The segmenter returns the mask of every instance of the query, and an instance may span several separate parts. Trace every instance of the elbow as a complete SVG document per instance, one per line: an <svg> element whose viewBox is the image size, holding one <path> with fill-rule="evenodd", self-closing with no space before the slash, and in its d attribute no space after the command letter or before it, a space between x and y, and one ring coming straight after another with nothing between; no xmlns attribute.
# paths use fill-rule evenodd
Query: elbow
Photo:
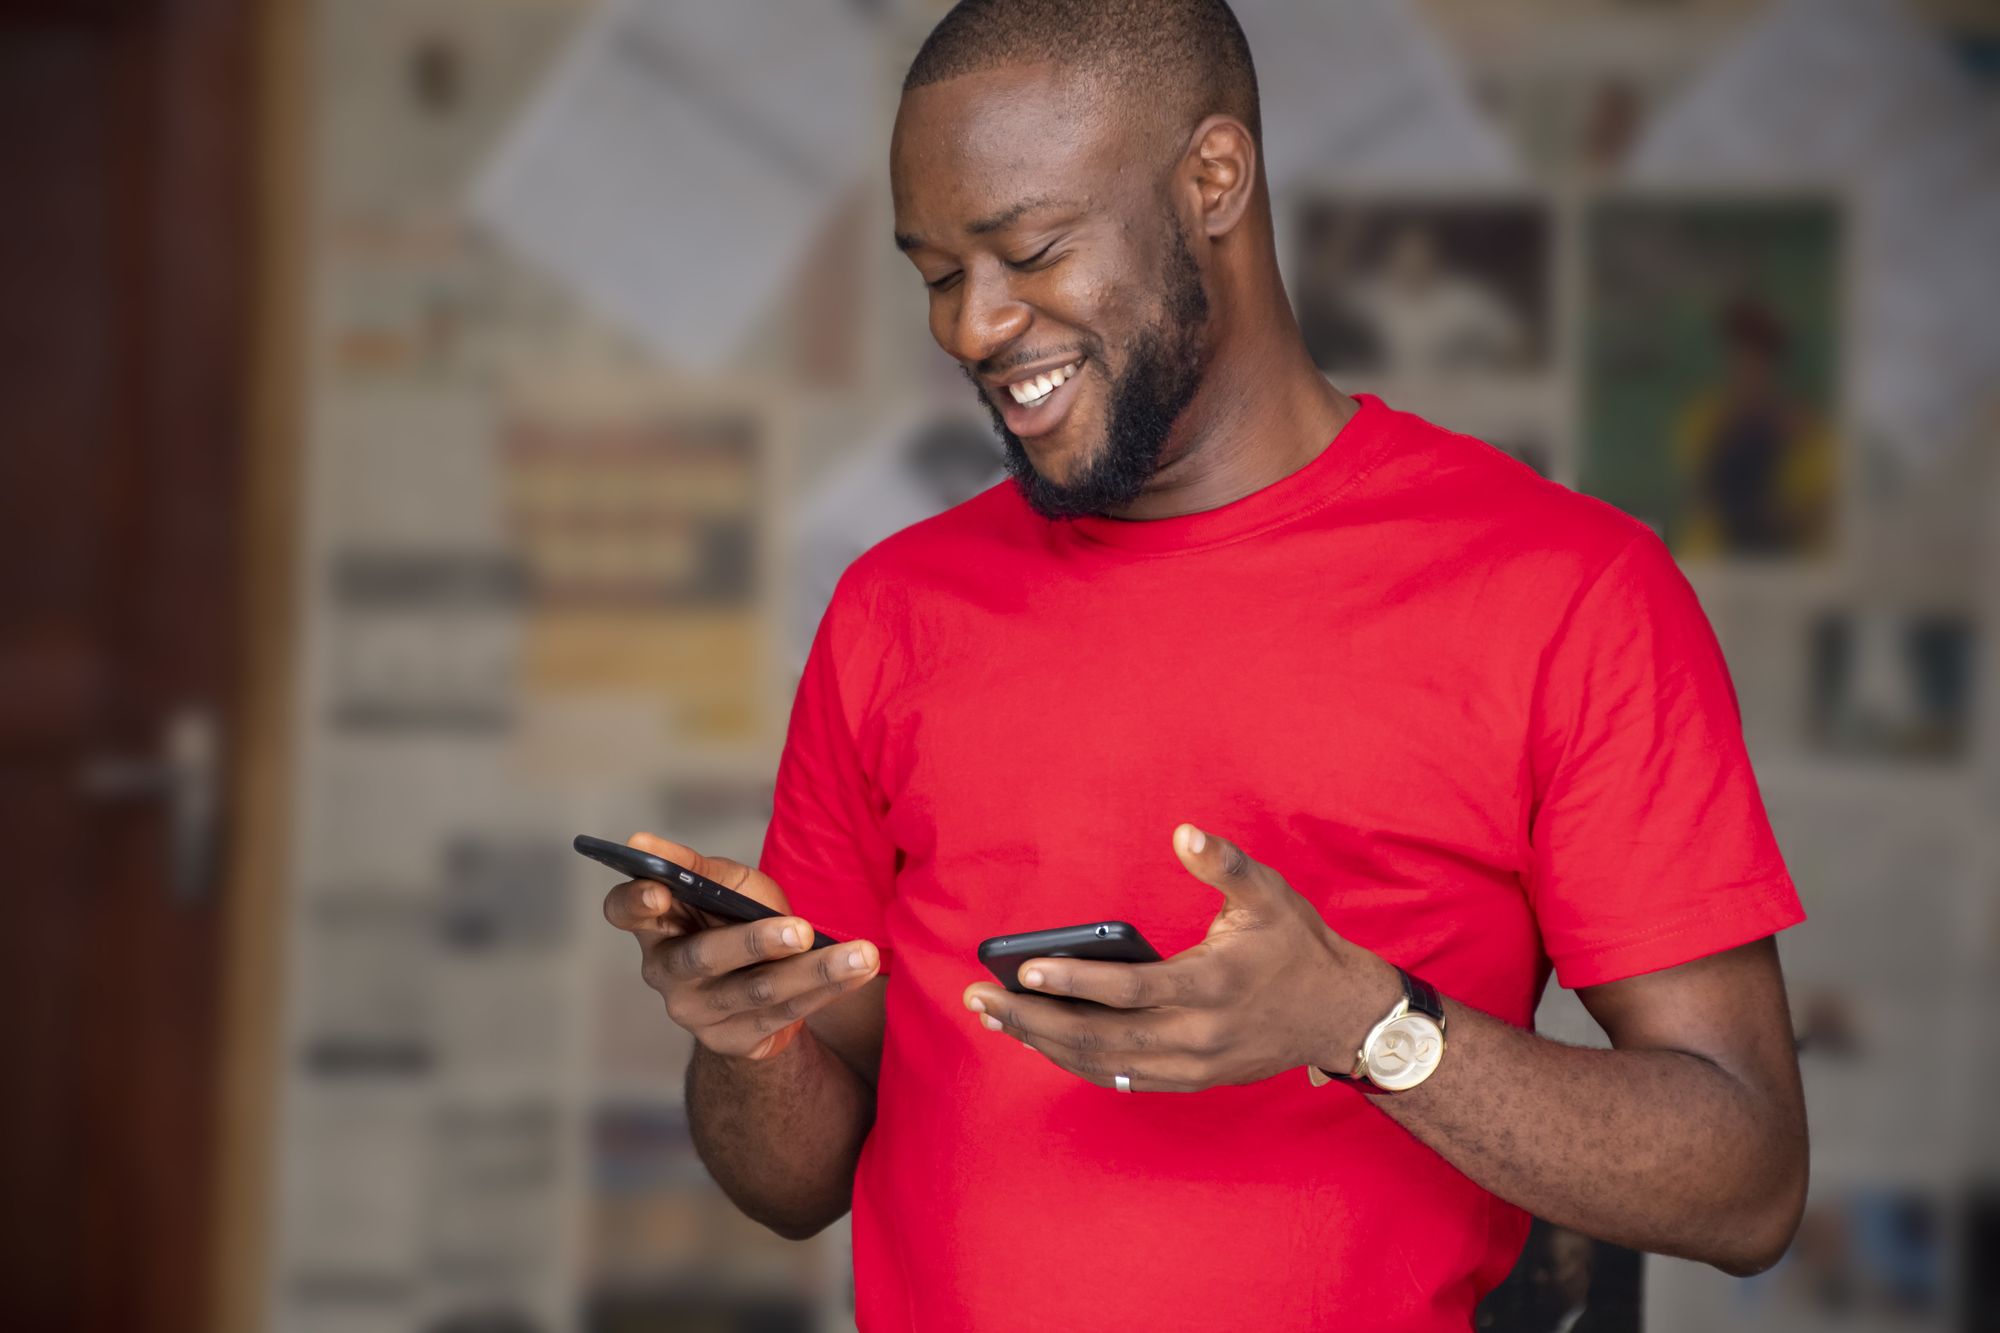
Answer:
<svg viewBox="0 0 2000 1333"><path fill-rule="evenodd" d="M801 1242L811 1239L837 1220L837 1216L814 1219L755 1219L779 1237L788 1241Z"/></svg>
<svg viewBox="0 0 2000 1333"><path fill-rule="evenodd" d="M1806 1199L1808 1170L1802 1150L1777 1188L1763 1190L1757 1199L1745 1201L1739 1224L1732 1228L1725 1251L1708 1257L1711 1265L1733 1277L1746 1278L1765 1272L1777 1264L1788 1251L1802 1220Z"/></svg>
<svg viewBox="0 0 2000 1333"><path fill-rule="evenodd" d="M738 1207L752 1220L783 1239L796 1242L810 1240L845 1215L848 1210L847 1200L842 1199L837 1206L829 1202L822 1206L791 1209L753 1208L738 1200Z"/></svg>

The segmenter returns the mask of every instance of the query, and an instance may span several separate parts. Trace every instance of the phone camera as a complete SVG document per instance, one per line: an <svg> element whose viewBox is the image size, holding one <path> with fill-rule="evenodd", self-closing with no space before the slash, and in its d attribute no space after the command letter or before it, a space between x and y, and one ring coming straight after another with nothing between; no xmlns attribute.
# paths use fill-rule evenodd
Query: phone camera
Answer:
<svg viewBox="0 0 2000 1333"><path fill-rule="evenodd" d="M1108 937L1110 933L1109 925L1100 925L1095 928L1096 937Z"/></svg>

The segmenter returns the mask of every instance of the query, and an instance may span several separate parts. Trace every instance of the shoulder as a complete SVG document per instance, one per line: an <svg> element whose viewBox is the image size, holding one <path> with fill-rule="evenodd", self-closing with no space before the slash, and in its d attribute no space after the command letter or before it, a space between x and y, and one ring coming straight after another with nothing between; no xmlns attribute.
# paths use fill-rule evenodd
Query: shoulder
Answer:
<svg viewBox="0 0 2000 1333"><path fill-rule="evenodd" d="M1033 517L1010 480L1003 480L959 504L904 527L874 543L852 562L842 578L850 597L863 596L877 600L949 582L955 572L976 568L1045 542L1045 533L1028 520Z"/></svg>
<svg viewBox="0 0 2000 1333"><path fill-rule="evenodd" d="M873 543L850 562L839 576L825 614L836 634L866 653L885 653L902 647L945 609L975 598L997 570L1020 569L1036 550L1047 551L1047 524L1037 522L1011 481L1004 480L957 505L906 526Z"/></svg>
<svg viewBox="0 0 2000 1333"><path fill-rule="evenodd" d="M1530 466L1483 439L1445 428L1411 412L1391 411L1386 427L1395 433L1366 491L1382 518L1405 521L1424 536L1425 556L1492 575L1511 571L1538 582L1546 594L1583 586L1630 548L1652 546L1664 555L1665 547L1651 527L1612 505L1540 475Z"/></svg>

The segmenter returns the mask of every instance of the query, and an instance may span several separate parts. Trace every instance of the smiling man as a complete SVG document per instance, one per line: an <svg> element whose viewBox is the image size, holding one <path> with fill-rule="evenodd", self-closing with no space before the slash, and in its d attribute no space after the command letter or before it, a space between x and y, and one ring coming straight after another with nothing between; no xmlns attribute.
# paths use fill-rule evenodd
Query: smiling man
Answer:
<svg viewBox="0 0 2000 1333"><path fill-rule="evenodd" d="M1806 1131L1774 933L1803 918L1761 806L1724 663L1689 585L1645 526L1542 479L1488 446L1326 383L1303 347L1277 272L1250 52L1221 0L988 0L955 8L910 69L891 154L898 244L930 289L931 332L972 378L1004 437L1012 480L876 545L841 577L801 679L758 869L643 834L634 840L786 911L748 927L697 919L641 882L613 890L606 915L641 940L646 977L699 1042L689 1072L690 1123L705 1162L739 1207L786 1236L811 1235L853 1207L857 1311L863 1328L1467 1329L1476 1300L1511 1268L1533 1212L1573 1231L1749 1274L1783 1253L1804 1203ZM1164 962L1031 961L1022 995L981 980L974 950L985 937L1114 918L1134 923ZM1578 991L1613 1048L1570 1049L1530 1031L1549 976ZM813 925L848 943L810 950Z"/></svg>

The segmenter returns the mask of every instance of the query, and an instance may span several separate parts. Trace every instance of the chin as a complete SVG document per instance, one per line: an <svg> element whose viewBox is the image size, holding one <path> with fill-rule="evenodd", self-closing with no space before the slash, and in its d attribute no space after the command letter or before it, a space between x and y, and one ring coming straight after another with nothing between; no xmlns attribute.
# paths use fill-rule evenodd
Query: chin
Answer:
<svg viewBox="0 0 2000 1333"><path fill-rule="evenodd" d="M1105 447L1102 429L1094 431L1080 423L1071 422L1051 434L1022 440L1022 448L1037 474L1052 484L1066 486L1086 475Z"/></svg>

